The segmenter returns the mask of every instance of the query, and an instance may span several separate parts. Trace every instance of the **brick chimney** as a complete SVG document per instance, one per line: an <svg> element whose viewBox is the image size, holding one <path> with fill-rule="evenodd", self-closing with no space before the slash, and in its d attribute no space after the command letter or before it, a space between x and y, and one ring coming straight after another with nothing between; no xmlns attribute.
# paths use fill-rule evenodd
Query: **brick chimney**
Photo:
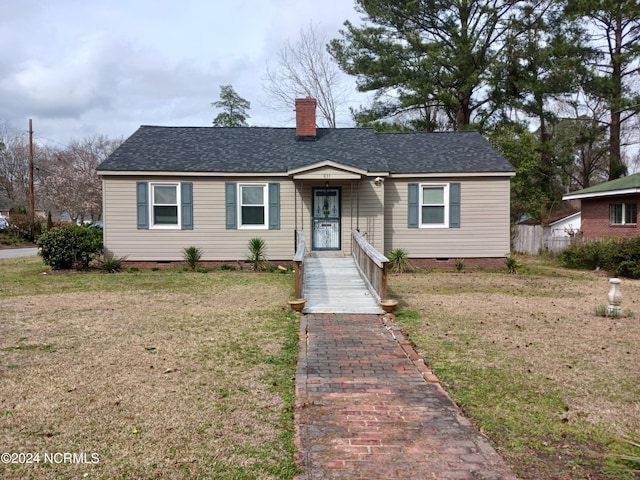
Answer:
<svg viewBox="0 0 640 480"><path fill-rule="evenodd" d="M295 99L296 123L296 139L313 140L316 136L316 99L309 97Z"/></svg>

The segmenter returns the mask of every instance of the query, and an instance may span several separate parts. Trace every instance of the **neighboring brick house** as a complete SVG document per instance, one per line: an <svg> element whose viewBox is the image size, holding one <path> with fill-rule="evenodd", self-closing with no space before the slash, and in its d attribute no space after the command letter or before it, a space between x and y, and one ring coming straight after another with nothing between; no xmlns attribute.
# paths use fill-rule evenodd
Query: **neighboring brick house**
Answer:
<svg viewBox="0 0 640 480"><path fill-rule="evenodd" d="M562 200L581 200L581 230L584 239L608 238L617 237L634 237L640 234L638 227L638 203L640 203L640 174L634 174L564 195Z"/></svg>

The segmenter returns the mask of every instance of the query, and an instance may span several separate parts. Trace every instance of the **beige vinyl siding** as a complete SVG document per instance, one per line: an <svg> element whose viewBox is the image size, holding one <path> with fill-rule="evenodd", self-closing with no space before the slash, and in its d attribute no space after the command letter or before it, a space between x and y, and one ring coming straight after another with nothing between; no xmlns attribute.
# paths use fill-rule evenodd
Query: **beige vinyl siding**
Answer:
<svg viewBox="0 0 640 480"><path fill-rule="evenodd" d="M449 177L441 178L387 179L385 183L385 252L397 248L405 249L411 258L492 258L508 256L510 251L510 183L508 177L481 177L473 179ZM459 182L461 186L461 228L408 228L408 183L444 183Z"/></svg>
<svg viewBox="0 0 640 480"><path fill-rule="evenodd" d="M203 250L203 260L235 261L244 259L247 254L247 245L250 238L259 237L265 239L269 260L290 260L294 253L294 192L293 183L287 177L250 180L246 178L178 178L174 177L158 178L154 177L151 181L189 181L193 183L193 230L157 229L138 230L136 214L136 183L140 178L103 177L104 213L104 236L107 253L131 261L181 261L183 249L190 246L195 246ZM225 225L225 185L226 181L246 183L263 183L276 182L280 184L280 230L254 229L226 230Z"/></svg>
<svg viewBox="0 0 640 480"><path fill-rule="evenodd" d="M379 251L383 254L384 244L384 208L385 194L384 184L377 185L371 180L360 182L359 193L359 230L367 240L370 243ZM350 242L351 232L347 232ZM357 213L354 208L354 215Z"/></svg>

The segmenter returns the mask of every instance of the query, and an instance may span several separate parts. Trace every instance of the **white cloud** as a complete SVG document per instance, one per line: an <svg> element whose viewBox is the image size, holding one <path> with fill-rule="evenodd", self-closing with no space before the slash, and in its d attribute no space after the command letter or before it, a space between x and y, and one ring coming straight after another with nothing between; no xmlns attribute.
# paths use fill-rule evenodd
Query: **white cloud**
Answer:
<svg viewBox="0 0 640 480"><path fill-rule="evenodd" d="M316 0L246 0L226 1L185 0L178 2L167 0L150 0L95 2L76 0L41 1L35 0L4 0L0 26L0 121L22 130L33 117L35 134L63 143L89 134L102 133L111 136L128 136L141 124L180 125L209 125L218 112L209 105L219 97L219 85L231 84L238 93L251 102L251 124L280 126L287 119L266 109L261 83L269 56L273 58L287 38L296 39L300 29L311 21L331 38L336 36L345 19L358 19L351 3L344 0L326 0L320 8Z"/></svg>

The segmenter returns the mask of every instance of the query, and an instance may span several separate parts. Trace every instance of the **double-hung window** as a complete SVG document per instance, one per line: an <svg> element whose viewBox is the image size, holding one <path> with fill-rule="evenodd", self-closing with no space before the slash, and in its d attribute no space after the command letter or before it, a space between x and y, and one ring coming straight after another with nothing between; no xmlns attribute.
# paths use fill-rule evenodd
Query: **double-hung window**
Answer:
<svg viewBox="0 0 640 480"><path fill-rule="evenodd" d="M280 183L245 183L225 182L225 213L226 229L259 229L280 230Z"/></svg>
<svg viewBox="0 0 640 480"><path fill-rule="evenodd" d="M238 184L239 193L238 197L240 203L238 211L239 216L238 221L239 228L268 228L268 214L267 201L268 197L267 184Z"/></svg>
<svg viewBox="0 0 640 480"><path fill-rule="evenodd" d="M159 229L176 229L189 230L193 229L193 182L142 182L136 182L137 226L138 230L145 230L150 228Z"/></svg>
<svg viewBox="0 0 640 480"><path fill-rule="evenodd" d="M408 199L407 203L408 223L408 228L461 228L461 184L457 182L437 183L407 183L407 189Z"/></svg>
<svg viewBox="0 0 640 480"><path fill-rule="evenodd" d="M637 224L637 203L616 203L609 205L610 215L610 225L616 225Z"/></svg>
<svg viewBox="0 0 640 480"><path fill-rule="evenodd" d="M420 226L424 228L438 227L443 228L448 228L449 210L449 184L420 184Z"/></svg>
<svg viewBox="0 0 640 480"><path fill-rule="evenodd" d="M151 226L157 228L178 228L180 224L180 189L178 183L151 183Z"/></svg>

